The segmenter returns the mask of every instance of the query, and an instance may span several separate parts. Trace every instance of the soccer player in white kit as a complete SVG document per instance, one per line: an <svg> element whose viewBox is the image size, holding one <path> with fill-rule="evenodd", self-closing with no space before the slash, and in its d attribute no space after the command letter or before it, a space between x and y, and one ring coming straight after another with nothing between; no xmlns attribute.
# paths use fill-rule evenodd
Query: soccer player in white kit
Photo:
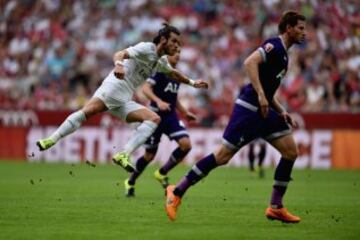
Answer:
<svg viewBox="0 0 360 240"><path fill-rule="evenodd" d="M202 80L193 80L185 76L176 69L172 68L167 59L166 55L172 55L176 53L180 47L180 32L174 27L165 23L152 42L141 42L133 46L115 53L113 57L115 67L103 81L101 86L97 89L92 98L87 102L83 108L69 115L65 121L60 125L58 129L47 138L37 141L37 145L41 151L48 149L54 145L62 138L77 130L84 121L99 113L107 111L119 118L129 123L136 122L141 122L121 152L114 154L112 160L129 172L133 172L134 169L130 162L130 155L147 140L156 129L161 120L159 116L154 112L140 104L132 101L133 94L136 88L146 81L146 79L156 72L163 72L180 82L188 84L196 88L207 88L208 84Z"/></svg>

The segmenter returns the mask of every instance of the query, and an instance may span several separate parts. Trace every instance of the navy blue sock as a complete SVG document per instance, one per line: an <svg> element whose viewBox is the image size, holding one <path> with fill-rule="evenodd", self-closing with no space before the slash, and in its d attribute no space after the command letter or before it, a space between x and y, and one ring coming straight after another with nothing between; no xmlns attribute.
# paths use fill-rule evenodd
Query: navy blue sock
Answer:
<svg viewBox="0 0 360 240"><path fill-rule="evenodd" d="M149 161L147 161L143 158L145 157L140 157L137 161L135 166L135 170L131 175L128 181L129 184L131 185L135 185L136 180L141 174L149 163Z"/></svg>
<svg viewBox="0 0 360 240"><path fill-rule="evenodd" d="M250 143L249 148L248 158L249 160L249 167L250 171L254 171L255 170L254 165L255 160L254 145L253 143Z"/></svg>
<svg viewBox="0 0 360 240"><path fill-rule="evenodd" d="M261 144L260 147L260 151L258 156L259 158L258 165L260 168L263 164L264 158L265 160L266 150L266 146L265 144Z"/></svg>
<svg viewBox="0 0 360 240"><path fill-rule="evenodd" d="M279 208L283 207L282 200L283 197L286 191L288 183L289 183L293 166L295 161L288 160L283 158L281 158L279 163L275 171L274 179L275 181L274 182L272 194L271 201L270 203L273 208Z"/></svg>
<svg viewBox="0 0 360 240"><path fill-rule="evenodd" d="M177 147L172 153L168 161L161 167L159 171L161 174L165 175L174 167L180 162L181 162L186 155L187 155L190 150L184 151L179 148L181 147Z"/></svg>
<svg viewBox="0 0 360 240"><path fill-rule="evenodd" d="M181 198L190 186L195 184L204 177L212 170L218 166L217 162L216 162L214 154L210 154L195 164L192 168L187 174L177 185L173 193Z"/></svg>

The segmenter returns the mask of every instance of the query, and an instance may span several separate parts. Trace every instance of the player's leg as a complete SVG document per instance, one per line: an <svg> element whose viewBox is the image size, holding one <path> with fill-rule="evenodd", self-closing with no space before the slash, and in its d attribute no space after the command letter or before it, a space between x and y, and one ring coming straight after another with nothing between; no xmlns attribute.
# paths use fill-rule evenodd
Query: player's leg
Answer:
<svg viewBox="0 0 360 240"><path fill-rule="evenodd" d="M235 105L228 124L223 135L223 142L215 152L207 156L196 163L187 174L176 186L170 185L167 189L166 211L168 216L171 220L175 220L176 216L177 210L181 202L181 198L190 187L209 174L210 171L221 165L226 164L241 147L250 142L257 137L258 128L262 124L255 124L262 119L259 114L244 107L237 105Z"/></svg>
<svg viewBox="0 0 360 240"><path fill-rule="evenodd" d="M249 147L248 157L249 163L249 170L252 172L256 171L255 170L254 163L255 159L254 146L254 142L253 142L248 145Z"/></svg>
<svg viewBox="0 0 360 240"><path fill-rule="evenodd" d="M154 112L148 109L143 106L132 101L128 101L120 110L121 111L120 115L125 117L126 121L130 123L135 122L142 122L136 129L134 133L130 138L124 147L123 151L116 153L113 157L113 161L117 164L121 166L129 172L134 172L134 167L130 163L130 155L138 148L153 134L161 120L159 116ZM114 110L110 111L114 114L116 114Z"/></svg>
<svg viewBox="0 0 360 240"><path fill-rule="evenodd" d="M174 221L176 218L177 210L181 203L181 198L190 187L198 182L209 174L209 172L213 170L217 167L226 164L233 156L237 152L222 143L217 150L213 153L207 156L196 163L191 169L181 180L176 186L172 185L168 185L166 193L167 194L166 205L166 211L168 216L170 220Z"/></svg>
<svg viewBox="0 0 360 240"><path fill-rule="evenodd" d="M124 147L125 151L130 154L143 144L145 143L145 142L154 132L158 126L161 120L161 119L156 113L152 111L147 108L143 108L131 112L127 115L126 120L128 123L137 122L141 122L141 123L137 128L135 132Z"/></svg>
<svg viewBox="0 0 360 240"><path fill-rule="evenodd" d="M228 163L228 162L233 156L237 150L230 149L227 145L221 144L214 153L213 153L198 161L191 169L187 174L177 185L173 193L177 196L182 197L191 185L194 185L203 178L210 174L208 173L217 167Z"/></svg>
<svg viewBox="0 0 360 240"><path fill-rule="evenodd" d="M164 188L166 188L169 184L167 175L169 171L181 162L190 151L192 146L191 147L191 142L188 136L187 135L177 139L178 147L172 152L168 161L158 170L154 173L155 178L159 181Z"/></svg>
<svg viewBox="0 0 360 240"><path fill-rule="evenodd" d="M162 120L162 124L164 127L164 133L168 136L170 140L175 140L178 144L178 148L175 149L170 156L168 161L158 170L154 174L155 177L165 189L168 185L168 178L167 173L173 168L180 162L181 162L191 149L191 144L188 133L183 122L179 120L176 114L171 114L163 117Z"/></svg>
<svg viewBox="0 0 360 240"><path fill-rule="evenodd" d="M137 179L145 169L149 163L153 160L156 154L157 150L157 148L153 148L155 149L146 149L145 154L136 161L135 166L135 170L131 175L129 179L129 184L134 185L135 185Z"/></svg>
<svg viewBox="0 0 360 240"><path fill-rule="evenodd" d="M85 104L83 108L69 115L63 123L59 126L55 132L54 132L47 138L37 141L37 144L40 150L41 151L45 150L56 144L60 139L72 133L78 129L82 124L85 120L90 118L96 114L107 110L105 103L100 99L96 97L93 97Z"/></svg>
<svg viewBox="0 0 360 240"><path fill-rule="evenodd" d="M259 144L260 150L258 156L258 162L259 176L260 178L264 178L265 176L265 172L263 167L263 163L266 155L266 143L262 141L260 141Z"/></svg>
<svg viewBox="0 0 360 240"><path fill-rule="evenodd" d="M298 151L293 135L289 132L291 131L287 125L283 125L285 123L278 119L277 121L279 125L277 126L275 122L271 123L269 120L270 127L276 128L278 127L278 131L274 132L267 137L266 138L269 143L280 152L281 158L276 168L274 178L274 183L270 202L270 206L266 209L265 214L268 218L283 221L283 222L296 223L300 221L300 218L289 213L283 205L283 198L291 178L291 173L296 159L298 155ZM278 117L276 114L274 118Z"/></svg>
<svg viewBox="0 0 360 240"><path fill-rule="evenodd" d="M152 136L148 138L144 145L145 147L145 154L136 161L134 171L131 173L130 178L126 179L124 185L125 183L125 192L126 196L130 197L135 195L135 184L137 179L145 169L149 163L153 160L156 154L161 137L162 133L162 124L160 124L158 128L156 130L152 135Z"/></svg>
<svg viewBox="0 0 360 240"><path fill-rule="evenodd" d="M145 154L137 160L135 164L135 168L128 179L126 179L124 183L125 187L125 194L127 197L131 197L135 196L135 187L136 181L141 174L145 169L149 163L153 160L155 156L157 151L157 146L156 148L152 148L148 149L145 150Z"/></svg>

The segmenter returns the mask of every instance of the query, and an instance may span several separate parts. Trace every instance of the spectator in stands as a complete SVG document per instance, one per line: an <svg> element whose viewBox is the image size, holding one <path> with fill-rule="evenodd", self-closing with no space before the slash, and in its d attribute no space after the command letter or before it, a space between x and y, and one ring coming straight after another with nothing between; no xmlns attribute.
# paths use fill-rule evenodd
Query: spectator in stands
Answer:
<svg viewBox="0 0 360 240"><path fill-rule="evenodd" d="M277 33L276 23L285 9L297 9L311 21L308 27L308 42L300 46L301 50L294 48L290 54L292 68L288 71L280 96L287 99L289 110L304 111L343 111L360 112L360 5L355 1L287 1L281 0L265 1L237 1L233 0L219 1L204 1L200 0L161 2L154 4L153 0L133 1L94 1L78 0L61 2L56 0L32 1L10 0L0 6L1 13L0 22L0 108L19 109L23 108L42 109L71 109L90 95L112 66L110 54L117 49L121 49L145 39L160 27L161 23L165 20L178 27L183 33L184 44L179 69L186 74L194 78L201 76L212 81L212 86L205 102L202 90L186 89L179 93L180 100L190 96L198 101L192 109L204 115L202 122L208 126L221 125L231 108L227 103L232 102L239 87L238 82L247 82L241 71L244 58L250 52L264 39ZM86 84L76 77L80 72L88 77ZM69 101L69 96L81 94L81 100ZM57 97L46 94L48 86Z"/></svg>

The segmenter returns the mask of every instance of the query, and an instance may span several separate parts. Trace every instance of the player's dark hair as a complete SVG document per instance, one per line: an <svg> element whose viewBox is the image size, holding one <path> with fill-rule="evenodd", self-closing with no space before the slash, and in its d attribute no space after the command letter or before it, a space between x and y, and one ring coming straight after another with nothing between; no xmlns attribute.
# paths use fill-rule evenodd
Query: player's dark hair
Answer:
<svg viewBox="0 0 360 240"><path fill-rule="evenodd" d="M286 32L286 28L289 24L292 27L296 26L299 20L301 21L305 21L306 20L305 16L302 15L294 11L288 11L284 13L281 18L278 27L279 33L282 34Z"/></svg>
<svg viewBox="0 0 360 240"><path fill-rule="evenodd" d="M180 31L175 27L170 25L167 23L163 23L163 27L159 30L158 35L153 39L153 43L157 44L156 45L160 43L160 41L161 37L165 37L167 40L170 36L170 35L172 32L178 35L180 35Z"/></svg>

